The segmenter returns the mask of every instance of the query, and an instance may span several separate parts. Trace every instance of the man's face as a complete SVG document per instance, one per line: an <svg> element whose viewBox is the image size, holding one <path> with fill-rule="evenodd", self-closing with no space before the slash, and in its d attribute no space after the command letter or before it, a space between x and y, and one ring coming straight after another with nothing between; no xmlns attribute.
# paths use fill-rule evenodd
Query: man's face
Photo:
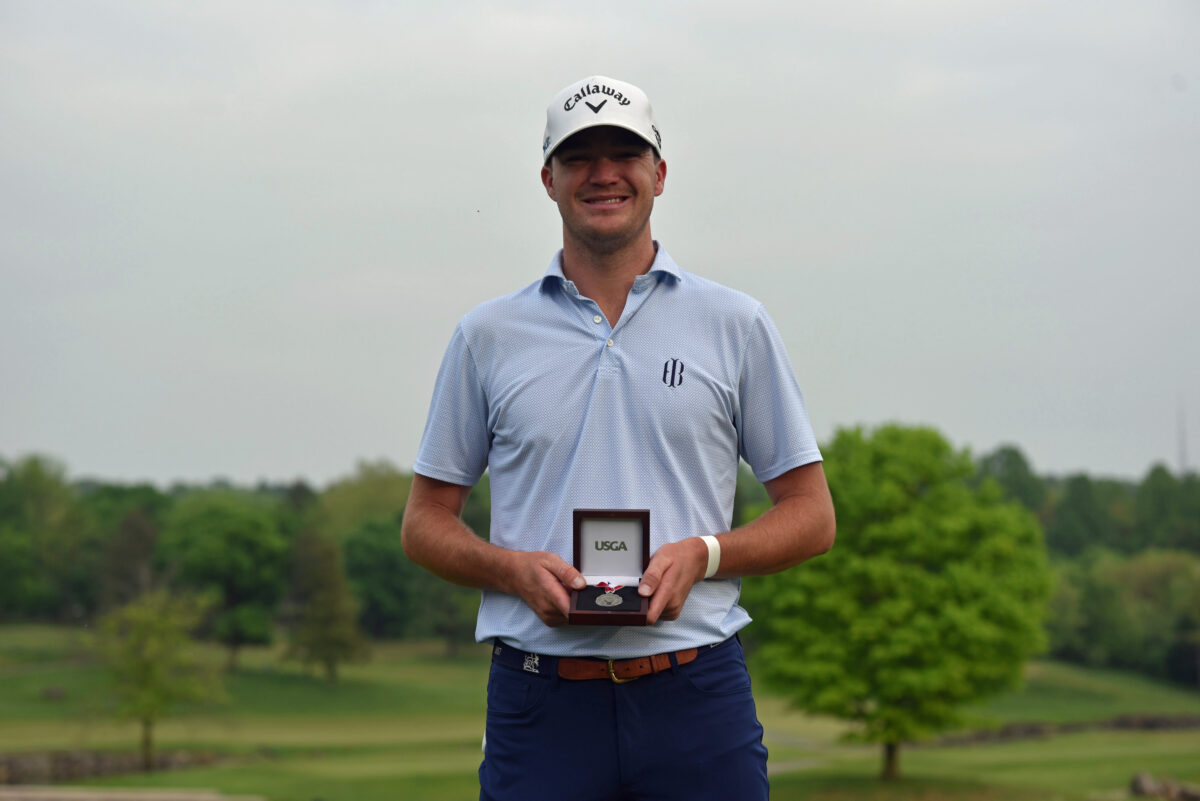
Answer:
<svg viewBox="0 0 1200 801"><path fill-rule="evenodd" d="M654 198L663 192L667 166L641 137L623 129L609 126L598 126L574 134L556 149L549 165L542 168L542 180L548 194L557 204L564 224L564 236L597 253L614 253L646 233Z"/></svg>

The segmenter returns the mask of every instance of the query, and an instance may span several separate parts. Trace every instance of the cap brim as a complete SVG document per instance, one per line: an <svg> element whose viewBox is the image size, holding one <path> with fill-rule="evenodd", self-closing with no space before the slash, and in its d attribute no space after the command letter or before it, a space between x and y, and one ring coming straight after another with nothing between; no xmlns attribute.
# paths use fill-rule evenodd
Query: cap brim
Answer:
<svg viewBox="0 0 1200 801"><path fill-rule="evenodd" d="M657 144L646 136L643 132L631 125L610 121L598 121L596 122L581 126L565 134L548 147L544 160L547 165L559 147L573 136L583 131L599 127L610 127L619 128L631 132L647 143L661 159L661 152Z"/></svg>

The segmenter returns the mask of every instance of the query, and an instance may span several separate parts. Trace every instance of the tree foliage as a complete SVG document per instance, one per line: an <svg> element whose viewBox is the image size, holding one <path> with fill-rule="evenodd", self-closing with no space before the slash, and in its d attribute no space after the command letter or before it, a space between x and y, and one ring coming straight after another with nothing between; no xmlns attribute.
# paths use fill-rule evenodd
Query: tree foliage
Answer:
<svg viewBox="0 0 1200 801"><path fill-rule="evenodd" d="M1187 549L1200 554L1200 478L1193 472L1178 478L1162 465L1154 465L1137 488L1134 510L1135 525L1140 536L1138 545L1163 548Z"/></svg>
<svg viewBox="0 0 1200 801"><path fill-rule="evenodd" d="M1116 540L1114 523L1111 510L1102 503L1092 479L1087 474L1075 474L1067 478L1046 529L1046 543L1053 552L1068 556L1078 556L1090 547L1112 543Z"/></svg>
<svg viewBox="0 0 1200 801"><path fill-rule="evenodd" d="M1020 503L1033 513L1038 513L1045 504L1048 494L1045 480L1036 475L1022 451L1016 445L1008 444L999 447L979 460L979 473L981 478L991 478L1002 488L1008 497Z"/></svg>
<svg viewBox="0 0 1200 801"><path fill-rule="evenodd" d="M180 498L168 514L159 550L179 586L196 591L212 593L217 600L210 632L229 649L229 667L236 667L237 650L243 645L270 643L272 635L272 621L285 587L288 565L289 544L277 528L273 507L254 497L232 492L197 492Z"/></svg>
<svg viewBox="0 0 1200 801"><path fill-rule="evenodd" d="M1130 669L1161 678L1194 685L1200 682L1200 557L1184 552L1149 550L1129 557L1105 549L1093 549L1080 559L1055 563L1055 585L1048 624L1052 656L1088 665Z"/></svg>
<svg viewBox="0 0 1200 801"><path fill-rule="evenodd" d="M189 634L200 622L204 605L194 598L173 598L163 590L148 594L102 618L97 639L97 650L107 670L119 717L137 721L141 727L141 750L144 769L152 770L154 766L153 732L156 723L180 703L217 701L224 696L217 675L194 656Z"/></svg>
<svg viewBox="0 0 1200 801"><path fill-rule="evenodd" d="M400 523L398 518L378 518L366 522L346 538L345 547L347 574L360 604L360 624L371 636L395 638L439 636L445 643L448 653L454 653L459 645L473 640L475 618L479 604L479 592L443 581L409 560L400 546Z"/></svg>
<svg viewBox="0 0 1200 801"><path fill-rule="evenodd" d="M861 429L840 430L825 451L825 467L838 515L838 536L833 551L794 570L746 582L746 603L759 622L760 660L767 677L803 709L858 722L862 739L884 744L884 777L897 776L899 744L956 723L960 706L1016 684L1024 660L1043 646L1042 623L1049 582L1040 528L1028 510L1004 499L996 483L972 481L975 468L968 454L955 451L935 430L889 425L868 434Z"/></svg>
<svg viewBox="0 0 1200 801"><path fill-rule="evenodd" d="M154 558L158 537L158 530L152 518L139 508L127 513L120 521L104 543L102 570L100 577L100 595L102 608L111 608L123 605L150 591L156 584Z"/></svg>
<svg viewBox="0 0 1200 801"><path fill-rule="evenodd" d="M9 617L51 618L77 620L87 617L96 605L94 576L97 571L99 548L87 527L74 491L67 481L65 466L45 456L32 455L4 465L0 480L0 549L17 564L25 564L30 573L0 598L8 608L0 607L0 614Z"/></svg>
<svg viewBox="0 0 1200 801"><path fill-rule="evenodd" d="M340 542L353 531L372 519L399 517L402 513L411 487L412 474L402 472L386 461L371 462L363 461L358 464L354 475L333 483L320 494L314 511L315 527Z"/></svg>
<svg viewBox="0 0 1200 801"><path fill-rule="evenodd" d="M367 658L367 644L357 627L355 603L346 582L341 549L332 540L308 531L297 539L293 554L291 601L293 608L287 655L309 665L320 665L328 682L337 681L338 667L343 662Z"/></svg>
<svg viewBox="0 0 1200 801"><path fill-rule="evenodd" d="M35 556L32 538L27 532L8 522L0 522L0 561L6 578L0 582L0 620L32 616L54 605L54 590L44 573L40 570Z"/></svg>
<svg viewBox="0 0 1200 801"><path fill-rule="evenodd" d="M418 617L415 610L419 602L420 587L424 584L423 570L408 560L400 545L400 521L396 518L377 518L365 522L347 536L344 545L347 575L359 604L359 622L363 630L375 638L401 638L417 633Z"/></svg>

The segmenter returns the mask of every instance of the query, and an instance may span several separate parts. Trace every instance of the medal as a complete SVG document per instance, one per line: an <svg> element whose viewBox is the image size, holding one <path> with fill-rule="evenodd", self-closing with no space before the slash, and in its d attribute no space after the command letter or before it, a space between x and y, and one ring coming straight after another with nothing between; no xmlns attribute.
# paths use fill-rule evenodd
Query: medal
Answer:
<svg viewBox="0 0 1200 801"><path fill-rule="evenodd" d="M607 582L598 582L596 586L604 590L604 594L597 597L595 600L596 605L603 607L613 607L623 604L623 599L614 593L624 585L611 585Z"/></svg>

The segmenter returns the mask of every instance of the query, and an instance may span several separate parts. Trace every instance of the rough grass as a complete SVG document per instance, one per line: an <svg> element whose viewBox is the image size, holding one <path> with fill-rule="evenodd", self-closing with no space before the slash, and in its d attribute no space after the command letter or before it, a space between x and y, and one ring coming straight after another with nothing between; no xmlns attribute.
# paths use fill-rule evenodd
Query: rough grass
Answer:
<svg viewBox="0 0 1200 801"><path fill-rule="evenodd" d="M185 709L159 726L160 748L213 748L232 755L226 763L208 768L88 782L113 786L213 787L228 793L260 794L276 801L393 801L399 798L438 800L476 797L488 649L471 648L455 659L445 658L436 644L380 644L371 662L346 667L343 681L334 687L295 665L280 663L277 649L247 649L240 670L226 679L230 702L222 707ZM905 747L900 754L904 780L886 785L878 781L879 747L844 744L845 723L801 715L759 688L759 710L771 752L772 798L812 801L939 801L958 798L968 801L1089 801L1124 798L1129 778L1140 769L1200 783L1200 731L1146 732L1095 731L1031 741L953 748ZM134 747L136 727L108 719L104 675L87 657L85 631L30 626L0 627L0 751L85 747ZM1200 712L1200 693L1119 673L1086 670L1052 663L1033 663L1025 688L971 710L973 720L986 722L1103 720L1120 714ZM49 701L41 694L46 687L60 687L67 697ZM205 657L220 665L224 657L219 649L205 648Z"/></svg>
<svg viewBox="0 0 1200 801"><path fill-rule="evenodd" d="M1200 714L1200 690L1157 682L1139 675L1110 670L1086 669L1061 663L1038 661L1026 665L1024 686L1020 691L1007 694L971 710L972 717L983 722L1039 721L1060 723L1107 720L1125 714L1165 714L1169 715Z"/></svg>

